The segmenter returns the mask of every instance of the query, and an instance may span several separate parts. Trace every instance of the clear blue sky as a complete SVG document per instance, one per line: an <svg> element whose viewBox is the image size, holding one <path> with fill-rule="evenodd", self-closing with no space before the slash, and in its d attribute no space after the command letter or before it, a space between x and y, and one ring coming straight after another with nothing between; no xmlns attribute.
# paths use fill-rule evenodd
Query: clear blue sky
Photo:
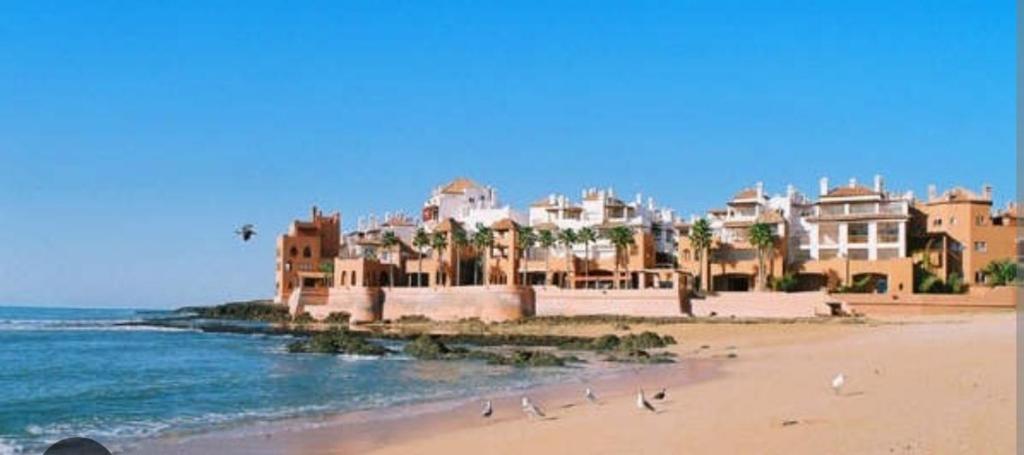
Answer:
<svg viewBox="0 0 1024 455"><path fill-rule="evenodd" d="M4 2L0 8L0 300L7 304L162 307L266 296L273 293L273 238L314 203L341 211L347 228L369 210L417 209L431 187L460 174L497 186L505 199L520 206L552 190L576 195L581 187L614 185L623 195L642 190L687 215L720 204L736 190L761 179L775 192L790 182L811 193L823 174L842 181L884 173L891 187L923 193L927 184L995 185L1000 204L1011 197L1014 186L1015 4L1007 1L637 2L386 2L137 2ZM261 234L251 244L241 244L231 232L244 221L257 224Z"/></svg>

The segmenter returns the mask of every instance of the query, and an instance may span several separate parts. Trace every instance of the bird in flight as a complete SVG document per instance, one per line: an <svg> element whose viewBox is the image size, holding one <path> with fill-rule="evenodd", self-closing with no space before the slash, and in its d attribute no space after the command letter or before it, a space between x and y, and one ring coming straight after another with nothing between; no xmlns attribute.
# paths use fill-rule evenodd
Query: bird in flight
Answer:
<svg viewBox="0 0 1024 455"><path fill-rule="evenodd" d="M637 407L642 410L646 410L652 412L656 412L656 410L645 398L644 393L642 389L640 389L637 398Z"/></svg>
<svg viewBox="0 0 1024 455"><path fill-rule="evenodd" d="M482 417L487 418L491 417L493 414L493 408L491 400L487 400L485 403L483 410L481 414Z"/></svg>
<svg viewBox="0 0 1024 455"><path fill-rule="evenodd" d="M843 373L839 373L833 380L831 384L835 394L838 395L845 384L846 380Z"/></svg>
<svg viewBox="0 0 1024 455"><path fill-rule="evenodd" d="M235 231L235 234L241 237L244 242L248 242L252 237L256 235L254 225L250 224L245 224Z"/></svg>
<svg viewBox="0 0 1024 455"><path fill-rule="evenodd" d="M664 400L666 397L666 388L662 388L661 390L652 396L653 399L658 400Z"/></svg>

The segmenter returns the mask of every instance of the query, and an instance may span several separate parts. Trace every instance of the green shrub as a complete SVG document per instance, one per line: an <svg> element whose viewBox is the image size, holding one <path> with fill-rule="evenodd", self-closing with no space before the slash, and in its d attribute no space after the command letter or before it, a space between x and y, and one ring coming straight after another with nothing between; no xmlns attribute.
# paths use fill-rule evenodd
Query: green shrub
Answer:
<svg viewBox="0 0 1024 455"><path fill-rule="evenodd" d="M995 286L1004 286L1014 284L1017 278L1017 272L1018 264L1010 259L992 261L981 270L986 275L988 284Z"/></svg>
<svg viewBox="0 0 1024 455"><path fill-rule="evenodd" d="M297 315L292 318L292 322L296 324L306 324L311 323L316 321L313 318L309 313L304 312Z"/></svg>
<svg viewBox="0 0 1024 455"><path fill-rule="evenodd" d="M771 281L772 290L784 292L791 292L796 289L798 281L794 273L787 273L780 277L773 277Z"/></svg>
<svg viewBox="0 0 1024 455"><path fill-rule="evenodd" d="M332 324L349 324L351 316L348 312L332 312L321 322Z"/></svg>

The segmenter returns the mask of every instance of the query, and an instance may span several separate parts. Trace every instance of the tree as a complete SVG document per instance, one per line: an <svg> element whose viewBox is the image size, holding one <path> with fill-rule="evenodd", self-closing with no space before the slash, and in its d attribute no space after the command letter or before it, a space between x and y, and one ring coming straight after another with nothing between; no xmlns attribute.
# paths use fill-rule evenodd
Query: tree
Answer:
<svg viewBox="0 0 1024 455"><path fill-rule="evenodd" d="M568 227L567 229L561 230L558 235L558 240L565 248L565 275L563 281L563 287L567 287L570 273L571 262L574 257L572 250L573 245L578 242L578 237L574 230Z"/></svg>
<svg viewBox="0 0 1024 455"><path fill-rule="evenodd" d="M711 291L710 280L710 272L705 275L705 259L710 266L710 248L712 240L712 232L710 224L707 219L701 218L696 221L691 228L688 236L696 258L698 262L698 282L705 291Z"/></svg>
<svg viewBox="0 0 1024 455"><path fill-rule="evenodd" d="M523 270L522 274L521 285L526 286L529 272L528 266L529 254L529 250L534 247L537 241L537 236L532 227L526 226L518 227L517 245L516 246L520 253L520 257L523 263Z"/></svg>
<svg viewBox="0 0 1024 455"><path fill-rule="evenodd" d="M441 284L441 275L443 268L443 255L442 257L443 250L448 246L447 235L443 232L434 232L431 241L431 246L435 253L436 257L435 278L434 285Z"/></svg>
<svg viewBox="0 0 1024 455"><path fill-rule="evenodd" d="M460 226L453 223L452 238L452 242L455 252L455 286L461 285L461 250L470 243L465 230Z"/></svg>
<svg viewBox="0 0 1024 455"><path fill-rule="evenodd" d="M485 286L489 284L489 276L487 272L488 264L487 264L494 241L494 235L493 230L481 223L476 223L476 231L472 237L472 243L477 248L480 253L480 260L482 264L481 269L484 275L483 280ZM476 273L478 272L474 268L474 282L476 282Z"/></svg>
<svg viewBox="0 0 1024 455"><path fill-rule="evenodd" d="M590 260L589 245L597 240L597 233L589 227L583 227L578 234L578 240L584 245L585 251L584 272L584 276L588 279L587 283L587 287L589 287L589 268Z"/></svg>
<svg viewBox="0 0 1024 455"><path fill-rule="evenodd" d="M327 262L322 262L319 266L319 270L323 275L324 279L325 287L332 287L333 276L334 272L334 264L332 260Z"/></svg>
<svg viewBox="0 0 1024 455"><path fill-rule="evenodd" d="M551 253L551 248L557 243L557 239L552 231L545 229L539 231L538 238L538 242L541 247L545 249L545 287L549 284L550 266L549 261Z"/></svg>
<svg viewBox="0 0 1024 455"><path fill-rule="evenodd" d="M423 228L418 228L413 239L413 245L418 251L418 264L417 283L417 287L422 287L422 262L424 254L423 249L430 244L430 237Z"/></svg>
<svg viewBox="0 0 1024 455"><path fill-rule="evenodd" d="M1017 277L1017 263L1008 259L996 260L991 262L984 267L982 271L988 278L988 284L995 286L1004 286L1013 284Z"/></svg>
<svg viewBox="0 0 1024 455"><path fill-rule="evenodd" d="M626 276L630 275L628 256L628 248L635 243L633 233L629 227L623 226L617 226L608 230L606 236L615 248L615 282L616 288L620 287L619 270L620 261L625 257ZM631 287L627 283L627 288Z"/></svg>
<svg viewBox="0 0 1024 455"><path fill-rule="evenodd" d="M767 277L766 260L772 253L775 243L775 237L769 224L758 222L752 225L749 229L750 243L757 249L758 263L757 289L763 291L766 287Z"/></svg>
<svg viewBox="0 0 1024 455"><path fill-rule="evenodd" d="M381 240L382 247L387 250L391 251L395 249L395 247L399 245L399 239L393 231L387 231L383 233ZM400 258L401 252L399 247L397 257L398 255L399 260L389 268L389 288L393 286L394 280L394 269L401 264Z"/></svg>

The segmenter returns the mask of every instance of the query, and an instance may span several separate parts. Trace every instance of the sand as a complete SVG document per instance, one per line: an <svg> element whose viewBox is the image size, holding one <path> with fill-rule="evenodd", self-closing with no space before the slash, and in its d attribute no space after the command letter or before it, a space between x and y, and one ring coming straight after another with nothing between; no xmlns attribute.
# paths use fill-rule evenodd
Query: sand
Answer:
<svg viewBox="0 0 1024 455"><path fill-rule="evenodd" d="M281 422L181 440L162 439L140 447L135 453L160 454L437 454L674 454L678 453L809 454L1016 453L1016 316L1015 312L909 317L854 323L837 320L821 323L694 323L653 325L631 324L630 331L652 330L674 336L680 343L670 348L686 360L674 365L642 368L583 383L577 381L529 390L529 394L547 410L548 420L525 419L518 405L518 394L495 398L495 418L479 418L481 397L467 397L461 402L435 403L346 414L312 422ZM512 332L594 335L623 331L608 324L550 324L541 322L498 328ZM641 386L651 392L668 385L668 399L653 402L659 411L654 414L636 409L634 391ZM847 385L838 395L830 388L831 379L840 371L847 376ZM599 406L584 402L582 389L589 384L601 398Z"/></svg>
<svg viewBox="0 0 1024 455"><path fill-rule="evenodd" d="M563 403L549 402L549 420L533 421L520 417L391 442L369 454L559 454L575 453L606 454L735 453L781 454L964 453L1015 454L1016 440L1016 314L1008 313L907 318L875 324L773 324L757 325L689 324L652 327L682 340L676 351L703 357L722 356L731 345L739 357L721 362L718 378L670 389L667 401L654 403L660 410L654 415L637 409L630 391L604 396L604 406L557 407ZM847 376L847 386L836 396L829 386L832 378L841 371ZM333 453L349 453L340 444Z"/></svg>

